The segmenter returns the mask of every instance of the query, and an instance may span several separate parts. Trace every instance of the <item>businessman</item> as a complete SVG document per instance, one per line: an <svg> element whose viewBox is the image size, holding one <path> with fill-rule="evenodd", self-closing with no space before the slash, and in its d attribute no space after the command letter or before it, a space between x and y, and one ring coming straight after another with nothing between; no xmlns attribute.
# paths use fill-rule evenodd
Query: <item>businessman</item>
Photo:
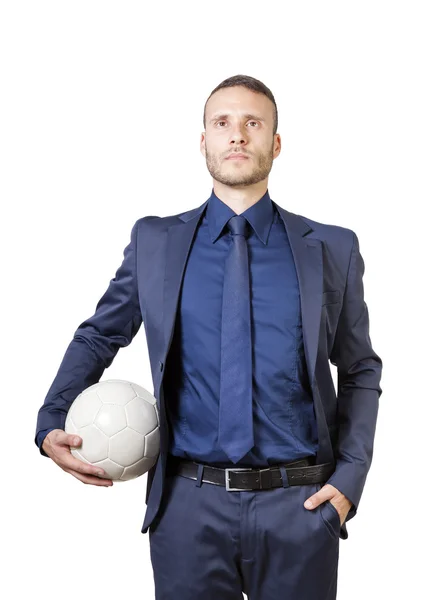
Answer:
<svg viewBox="0 0 428 600"><path fill-rule="evenodd" d="M382 361L372 348L363 285L364 264L356 234L348 228L320 223L286 210L269 197L268 176L281 149L277 108L273 94L259 79L239 74L225 80L212 91L205 104L200 148L213 181L211 196L198 208L167 217L145 216L135 222L121 264L91 316L78 326L38 415L35 441L41 452L82 482L98 485L113 484L93 467L74 458L69 451L74 439L63 431L69 405L82 390L99 381L121 347L128 346L144 322L154 387L160 415L160 454L147 479L146 512L141 532L148 532L157 600L239 600L245 591L250 600L333 600L337 594L339 539L348 539L346 523L356 514L372 459L379 402ZM337 367L337 393L331 377L330 363Z"/></svg>

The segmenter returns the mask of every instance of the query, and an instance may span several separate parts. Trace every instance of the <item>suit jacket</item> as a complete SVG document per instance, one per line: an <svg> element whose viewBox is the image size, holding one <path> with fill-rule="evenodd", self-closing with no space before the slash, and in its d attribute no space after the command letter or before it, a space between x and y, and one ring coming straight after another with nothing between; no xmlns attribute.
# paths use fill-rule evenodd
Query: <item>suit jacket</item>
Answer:
<svg viewBox="0 0 428 600"><path fill-rule="evenodd" d="M335 471L328 481L348 497L354 503L345 521L355 516L371 463L379 401L382 362L371 346L368 311L364 298L363 283L364 263L359 250L358 238L352 230L337 226L323 224L285 210L274 202L285 225L294 259L299 283L305 356L313 397L319 444L316 463L335 461ZM157 462L148 473L146 495L147 506L142 530L145 534L158 513L163 491L169 432L163 388L164 369L172 340L181 285L187 258L197 226L208 200L197 208L168 217L148 216L138 219L132 229L130 242L124 251L123 261L97 305L94 315L79 325L69 346L39 414L36 433L51 426L63 429L69 406L83 389L99 381L104 370L110 365L119 349L129 344L144 322L154 388L153 393L157 400L160 422L160 452ZM337 394L333 383L329 361L338 368ZM348 536L345 522L342 526L340 536L345 540Z"/></svg>

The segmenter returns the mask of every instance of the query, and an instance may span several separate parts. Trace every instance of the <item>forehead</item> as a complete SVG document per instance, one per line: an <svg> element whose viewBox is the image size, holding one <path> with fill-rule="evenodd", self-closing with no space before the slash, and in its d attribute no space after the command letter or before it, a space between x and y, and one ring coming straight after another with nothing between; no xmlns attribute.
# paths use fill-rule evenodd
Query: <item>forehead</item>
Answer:
<svg viewBox="0 0 428 600"><path fill-rule="evenodd" d="M209 121L221 115L229 114L238 116L243 116L251 114L258 115L267 120L272 117L272 103L265 95L248 89L241 86L236 86L229 88L223 88L214 93L209 99L206 106L206 119Z"/></svg>

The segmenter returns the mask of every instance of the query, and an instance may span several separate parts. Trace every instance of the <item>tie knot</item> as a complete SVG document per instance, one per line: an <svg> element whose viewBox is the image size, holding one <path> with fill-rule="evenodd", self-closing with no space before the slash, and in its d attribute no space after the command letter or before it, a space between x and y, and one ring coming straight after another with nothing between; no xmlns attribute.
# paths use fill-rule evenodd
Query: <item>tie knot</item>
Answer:
<svg viewBox="0 0 428 600"><path fill-rule="evenodd" d="M245 238L248 237L249 231L248 222L246 218L240 215L232 216L227 223L227 225L232 235L243 235Z"/></svg>

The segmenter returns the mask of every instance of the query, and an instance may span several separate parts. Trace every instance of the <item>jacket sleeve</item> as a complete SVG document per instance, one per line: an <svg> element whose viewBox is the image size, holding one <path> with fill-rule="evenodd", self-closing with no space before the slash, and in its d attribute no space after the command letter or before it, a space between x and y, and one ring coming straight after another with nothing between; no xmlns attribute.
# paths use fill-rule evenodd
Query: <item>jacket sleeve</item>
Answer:
<svg viewBox="0 0 428 600"><path fill-rule="evenodd" d="M123 260L114 277L110 281L107 289L96 305L95 313L79 325L72 340L68 346L57 373L42 406L38 412L35 441L42 455L47 456L42 447L43 440L52 429L64 429L67 413L73 401L83 390L99 381L105 369L110 366L119 349L130 344L140 327L143 319L140 309L137 284L137 239L139 218L131 229L130 241L123 253Z"/></svg>
<svg viewBox="0 0 428 600"><path fill-rule="evenodd" d="M382 362L379 356L373 350L369 334L369 318L367 306L364 300L364 290L363 286L364 262L359 250L359 240L353 231L353 241L342 307L330 360L337 367L338 379L338 442L335 449L336 459L336 470L326 483L333 485L353 503L345 521L355 517L372 459L375 432L380 396L382 392L380 385Z"/></svg>

